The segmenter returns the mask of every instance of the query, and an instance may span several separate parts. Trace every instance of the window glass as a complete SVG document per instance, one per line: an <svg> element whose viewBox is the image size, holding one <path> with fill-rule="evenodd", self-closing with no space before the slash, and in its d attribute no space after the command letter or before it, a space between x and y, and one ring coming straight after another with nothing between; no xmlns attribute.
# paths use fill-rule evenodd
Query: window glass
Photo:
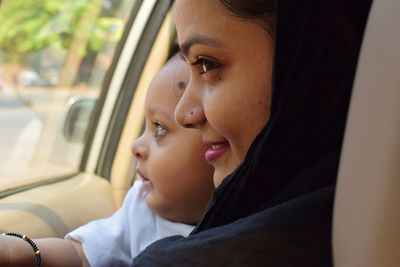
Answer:
<svg viewBox="0 0 400 267"><path fill-rule="evenodd" d="M135 4L133 0L82 0L78 1L64 0L3 0L0 10L0 191L2 191L50 178L78 170L86 140L85 129L90 126L89 122L107 70L110 66L117 44L120 40L125 26Z"/></svg>

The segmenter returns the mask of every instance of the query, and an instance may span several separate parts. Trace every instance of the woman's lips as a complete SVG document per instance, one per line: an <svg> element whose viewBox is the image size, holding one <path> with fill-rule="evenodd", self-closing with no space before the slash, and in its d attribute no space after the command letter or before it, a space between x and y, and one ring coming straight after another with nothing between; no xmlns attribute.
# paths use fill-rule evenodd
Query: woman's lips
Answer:
<svg viewBox="0 0 400 267"><path fill-rule="evenodd" d="M222 157L229 148L229 144L227 141L221 142L213 142L205 141L204 143L209 147L206 152L205 155L205 157L206 161L211 162L215 161L219 158Z"/></svg>

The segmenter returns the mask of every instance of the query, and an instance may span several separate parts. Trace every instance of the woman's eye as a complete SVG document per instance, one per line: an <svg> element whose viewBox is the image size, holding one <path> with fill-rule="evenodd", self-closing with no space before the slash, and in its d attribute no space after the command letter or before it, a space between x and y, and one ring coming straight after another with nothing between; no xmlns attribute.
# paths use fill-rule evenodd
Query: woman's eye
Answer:
<svg viewBox="0 0 400 267"><path fill-rule="evenodd" d="M200 75L206 74L211 70L219 68L221 65L221 64L203 57L199 57L197 61L193 63L192 64L192 65L197 66L199 66L200 70Z"/></svg>
<svg viewBox="0 0 400 267"><path fill-rule="evenodd" d="M158 122L155 122L153 123L155 127L154 133L154 137L157 139L158 139L166 135L167 131L167 130L163 125Z"/></svg>

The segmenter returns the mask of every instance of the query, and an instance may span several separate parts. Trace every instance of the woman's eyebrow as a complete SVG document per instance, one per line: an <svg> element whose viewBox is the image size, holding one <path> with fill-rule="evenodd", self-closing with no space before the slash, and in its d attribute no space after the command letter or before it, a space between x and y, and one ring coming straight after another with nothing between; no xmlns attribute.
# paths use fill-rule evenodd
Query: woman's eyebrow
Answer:
<svg viewBox="0 0 400 267"><path fill-rule="evenodd" d="M221 47L221 44L216 40L210 37L203 35L194 35L180 45L181 52L186 56L188 56L190 50L193 45L197 44L201 44L209 46L217 47Z"/></svg>

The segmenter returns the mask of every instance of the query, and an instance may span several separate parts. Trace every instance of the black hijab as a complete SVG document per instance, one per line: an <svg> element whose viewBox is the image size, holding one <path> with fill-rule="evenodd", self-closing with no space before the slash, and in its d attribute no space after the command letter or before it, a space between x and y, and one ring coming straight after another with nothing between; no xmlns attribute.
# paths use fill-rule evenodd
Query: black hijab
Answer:
<svg viewBox="0 0 400 267"><path fill-rule="evenodd" d="M307 0L301 1L277 0L276 44L271 119L253 143L243 164L216 189L203 219L188 238L176 236L156 241L135 258L131 266L331 266L331 228L334 191L345 124L358 57L371 0Z"/></svg>

